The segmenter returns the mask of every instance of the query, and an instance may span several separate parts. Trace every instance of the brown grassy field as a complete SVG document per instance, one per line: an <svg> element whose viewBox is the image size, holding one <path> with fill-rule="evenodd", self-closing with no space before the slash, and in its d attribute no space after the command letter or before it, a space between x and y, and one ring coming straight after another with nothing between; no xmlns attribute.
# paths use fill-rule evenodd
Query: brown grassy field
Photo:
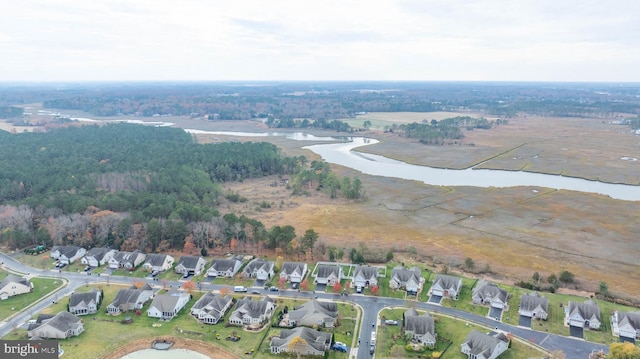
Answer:
<svg viewBox="0 0 640 359"><path fill-rule="evenodd" d="M600 281L605 281L612 292L635 298L640 297L640 244L636 234L640 232L640 207L637 202L615 200L605 196L568 191L546 190L535 192L530 188L518 187L510 188L440 187L412 181L364 175L350 169L333 166L339 175L358 176L366 189L367 201L361 202L333 201L318 193L293 198L285 187L269 187L270 178L226 184L225 187L250 199L246 204L227 204L227 210L258 218L267 226L291 224L301 233L312 227L324 243L349 248L364 243L370 248L393 249L398 254L431 264L461 265L468 256L479 266L489 265L493 272L509 281L531 278L533 272L538 271L544 276L564 270L574 272L580 289L595 290ZM382 140L379 144L360 148L360 150L414 163L439 167L466 168L481 162L485 168L520 169L634 184L640 183L639 163L619 159L637 153L639 139L628 132L626 127L608 124L596 119L541 118L522 116L508 120L509 124L492 129L466 132L465 146L427 146L393 135L372 131L366 134ZM236 140L264 140L277 144L286 154L303 154L314 160L318 156L300 148L308 144L277 137L244 138L232 137ZM262 128L254 123L206 123L210 129L256 131ZM201 142L229 140L230 136L198 136ZM258 204L263 201L272 203L271 209L262 209ZM179 123L186 127L197 125Z"/></svg>

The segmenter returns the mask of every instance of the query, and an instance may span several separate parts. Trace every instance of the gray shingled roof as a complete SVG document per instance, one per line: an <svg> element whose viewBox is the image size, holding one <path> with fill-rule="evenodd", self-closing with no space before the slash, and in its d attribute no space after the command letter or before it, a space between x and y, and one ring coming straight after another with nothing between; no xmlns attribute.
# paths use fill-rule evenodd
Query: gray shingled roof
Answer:
<svg viewBox="0 0 640 359"><path fill-rule="evenodd" d="M520 302L520 309L528 311L533 311L539 304L545 312L548 312L548 299L542 296L536 292L530 294L526 294L522 295Z"/></svg>
<svg viewBox="0 0 640 359"><path fill-rule="evenodd" d="M101 261L104 257L111 249L106 248L102 247L94 247L87 252L85 253L85 257L94 257L97 261Z"/></svg>
<svg viewBox="0 0 640 359"><path fill-rule="evenodd" d="M120 289L117 293L114 299L110 305L118 308L124 311L129 310L137 303L138 299L143 292L149 290L154 291L147 283L139 289L135 286L125 289Z"/></svg>
<svg viewBox="0 0 640 359"><path fill-rule="evenodd" d="M82 248L75 246L59 246L56 248L60 253L60 255L64 255L68 258L70 258L76 255L76 253Z"/></svg>
<svg viewBox="0 0 640 359"><path fill-rule="evenodd" d="M434 285L438 283L439 283L441 287L445 289L454 288L457 290L459 289L458 286L460 282L460 278L446 275L438 274L435 279L434 281Z"/></svg>
<svg viewBox="0 0 640 359"><path fill-rule="evenodd" d="M164 262L165 262L166 256L165 254L149 254L146 256L146 260L145 262L154 267L159 267L163 266Z"/></svg>
<svg viewBox="0 0 640 359"><path fill-rule="evenodd" d="M428 333L435 337L435 330L434 319L429 313L425 313L419 316L416 310L412 308L405 312L405 320L404 324L405 328L405 331L410 331L414 333L419 335L423 335Z"/></svg>
<svg viewBox="0 0 640 359"><path fill-rule="evenodd" d="M282 268L281 272L290 275L296 271L301 274L304 269L305 263L297 262L284 262L282 266Z"/></svg>
<svg viewBox="0 0 640 359"><path fill-rule="evenodd" d="M197 265L198 261L203 257L197 256L182 256L179 261L178 265L182 264L182 266L188 269L195 269Z"/></svg>
<svg viewBox="0 0 640 359"><path fill-rule="evenodd" d="M421 272L420 268L414 267L408 269L400 265L393 268L391 275L391 280L395 279L398 283L405 283L413 278L417 283L420 283Z"/></svg>
<svg viewBox="0 0 640 359"><path fill-rule="evenodd" d="M30 288L30 284L27 278L17 276L13 274L8 274L0 283L0 288L2 288L8 284L11 283L19 283L24 285Z"/></svg>
<svg viewBox="0 0 640 359"><path fill-rule="evenodd" d="M333 319L337 318L338 312L337 304L329 302L320 302L316 300L311 300L297 307L293 310L289 311L289 317L291 320L300 321L307 317L318 314L327 318Z"/></svg>
<svg viewBox="0 0 640 359"><path fill-rule="evenodd" d="M238 259L233 258L235 259L213 259L212 263L210 267L211 268L215 269L217 271L233 271L235 267L235 265L238 263Z"/></svg>
<svg viewBox="0 0 640 359"><path fill-rule="evenodd" d="M55 316L39 325L38 327L42 325L47 324L63 332L76 328L77 326L81 324L81 319L70 313L66 311L64 311L55 315Z"/></svg>
<svg viewBox="0 0 640 359"><path fill-rule="evenodd" d="M163 294L156 295L152 302L151 307L155 307L161 312L171 312L175 309L177 304L180 297L184 295L190 295L186 293L175 291L170 291Z"/></svg>
<svg viewBox="0 0 640 359"><path fill-rule="evenodd" d="M355 270L353 277L360 275L364 278L367 279L373 278L377 278L379 272L378 268L369 266L362 265L358 265Z"/></svg>
<svg viewBox="0 0 640 359"><path fill-rule="evenodd" d="M574 302L570 301L569 304L569 316L572 316L577 313L585 320L591 320L596 319L600 322L600 311L598 306L591 300L588 300L583 303Z"/></svg>
<svg viewBox="0 0 640 359"><path fill-rule="evenodd" d="M339 265L323 264L319 264L317 268L317 277L324 278L326 278L333 274L337 277L339 272Z"/></svg>
<svg viewBox="0 0 640 359"><path fill-rule="evenodd" d="M469 346L470 350L470 354L477 355L483 354L486 357L490 357L498 345L501 340L507 344L509 340L501 333L494 336L487 334L482 333L476 330L472 330L465 339L465 343Z"/></svg>
<svg viewBox="0 0 640 359"><path fill-rule="evenodd" d="M500 288L495 284L489 282L485 280L479 280L476 285L472 291L472 295L473 297L477 296L484 299L489 298L499 298L502 302L506 303L507 301L508 292L504 289Z"/></svg>
<svg viewBox="0 0 640 359"><path fill-rule="evenodd" d="M319 351L324 351L327 345L331 344L332 337L332 333L328 332L321 332L305 327L299 327L292 329L287 329L281 330L279 337L273 337L270 346L277 347L288 346L289 344L294 338L299 337L303 339L310 346Z"/></svg>
<svg viewBox="0 0 640 359"><path fill-rule="evenodd" d="M260 300L254 300L250 297L246 297L237 301L236 308L233 313L237 316L241 318L248 316L252 318L257 318L264 314L268 312L268 309L273 307L273 301L270 297L265 297Z"/></svg>
<svg viewBox="0 0 640 359"><path fill-rule="evenodd" d="M262 269L267 272L273 271L274 263L273 261L268 261L256 258L247 264L243 271L245 273L254 273L261 269Z"/></svg>
<svg viewBox="0 0 640 359"><path fill-rule="evenodd" d="M618 320L618 326L622 326L628 324L630 324L633 328L637 330L640 329L640 312L618 312L616 313Z"/></svg>
<svg viewBox="0 0 640 359"><path fill-rule="evenodd" d="M87 305L92 302L97 303L97 299L100 292L95 289L89 292L79 293L75 293L75 292L70 295L69 306L74 307L79 305L83 303Z"/></svg>

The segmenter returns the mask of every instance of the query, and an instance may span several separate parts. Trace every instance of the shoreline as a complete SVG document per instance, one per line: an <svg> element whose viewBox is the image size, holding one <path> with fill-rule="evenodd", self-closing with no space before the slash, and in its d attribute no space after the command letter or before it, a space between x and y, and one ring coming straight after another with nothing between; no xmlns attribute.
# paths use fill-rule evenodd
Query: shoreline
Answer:
<svg viewBox="0 0 640 359"><path fill-rule="evenodd" d="M117 348L102 358L103 359L119 359L128 354L141 350L148 349L152 349L151 344L154 340L159 341L165 340L174 342L174 343L170 350L177 349L185 349L197 352L211 358L232 359L238 359L239 357L227 351L221 347L212 345L202 341L183 338L169 337L164 336L160 337L141 339Z"/></svg>

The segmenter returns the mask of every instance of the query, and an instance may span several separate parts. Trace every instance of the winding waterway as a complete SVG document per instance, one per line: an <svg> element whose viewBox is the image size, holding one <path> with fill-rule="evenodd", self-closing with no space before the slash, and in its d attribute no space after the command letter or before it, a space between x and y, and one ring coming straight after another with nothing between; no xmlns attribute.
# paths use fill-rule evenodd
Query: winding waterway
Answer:
<svg viewBox="0 0 640 359"><path fill-rule="evenodd" d="M325 161L354 169L365 174L421 181L429 185L444 186L503 187L514 187L518 186L549 188L602 194L617 199L633 201L640 201L640 186L607 183L577 178L529 172L485 169L468 169L460 170L435 168L410 164L387 158L383 156L352 151L356 148L377 143L377 140L363 137L318 137L303 133L280 133L276 132L264 133L214 131L193 130L188 129L187 132L250 137L283 136L289 139L304 141L336 141L336 143L309 145L304 147L320 155ZM531 188L530 191L537 191L537 188Z"/></svg>

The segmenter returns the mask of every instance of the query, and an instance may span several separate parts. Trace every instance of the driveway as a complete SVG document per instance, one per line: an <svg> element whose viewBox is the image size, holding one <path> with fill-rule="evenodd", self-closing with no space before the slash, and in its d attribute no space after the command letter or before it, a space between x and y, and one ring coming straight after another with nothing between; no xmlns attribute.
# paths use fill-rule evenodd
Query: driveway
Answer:
<svg viewBox="0 0 640 359"><path fill-rule="evenodd" d="M531 326L532 318L530 317L520 315L518 323L518 326L524 327L531 328Z"/></svg>
<svg viewBox="0 0 640 359"><path fill-rule="evenodd" d="M635 345L635 339L633 338L626 337L622 336L618 337L620 338L620 342L627 342L631 343Z"/></svg>
<svg viewBox="0 0 640 359"><path fill-rule="evenodd" d="M440 304L441 300L442 300L442 296L435 295L431 295L428 301L429 303Z"/></svg>
<svg viewBox="0 0 640 359"><path fill-rule="evenodd" d="M503 309L492 307L490 308L489 317L499 321L501 320L502 310Z"/></svg>
<svg viewBox="0 0 640 359"><path fill-rule="evenodd" d="M580 338L582 339L583 337L583 328L574 326L570 326L570 335L571 337Z"/></svg>

